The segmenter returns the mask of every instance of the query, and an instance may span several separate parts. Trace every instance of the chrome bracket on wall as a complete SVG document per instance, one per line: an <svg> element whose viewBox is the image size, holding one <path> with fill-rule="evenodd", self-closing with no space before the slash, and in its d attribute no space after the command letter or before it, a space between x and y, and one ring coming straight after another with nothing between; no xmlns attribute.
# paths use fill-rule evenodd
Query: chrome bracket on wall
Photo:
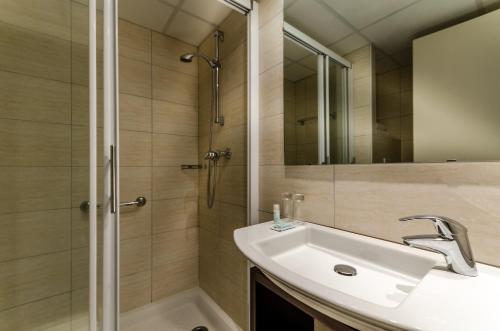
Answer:
<svg viewBox="0 0 500 331"><path fill-rule="evenodd" d="M181 164L181 169L183 170L200 169L203 167L199 164L194 165L192 164L183 164L182 166Z"/></svg>

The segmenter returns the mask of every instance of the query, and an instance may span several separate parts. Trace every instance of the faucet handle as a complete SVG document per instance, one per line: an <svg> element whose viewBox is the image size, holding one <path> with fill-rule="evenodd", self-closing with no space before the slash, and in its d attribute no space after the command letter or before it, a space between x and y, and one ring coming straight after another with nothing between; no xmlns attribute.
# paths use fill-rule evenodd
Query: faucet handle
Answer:
<svg viewBox="0 0 500 331"><path fill-rule="evenodd" d="M449 240L453 240L455 235L459 233L467 232L467 228L460 223L447 217L431 215L416 215L400 218L399 221L423 220L427 220L432 221L434 226L441 237Z"/></svg>

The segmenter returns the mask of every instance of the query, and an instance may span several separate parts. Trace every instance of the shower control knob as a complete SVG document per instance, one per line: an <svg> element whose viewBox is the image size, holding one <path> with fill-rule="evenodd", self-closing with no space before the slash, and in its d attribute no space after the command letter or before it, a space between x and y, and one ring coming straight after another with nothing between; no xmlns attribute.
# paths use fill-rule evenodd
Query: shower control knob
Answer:
<svg viewBox="0 0 500 331"><path fill-rule="evenodd" d="M213 160L217 161L220 157L220 155L218 151L210 150L205 154L205 160Z"/></svg>
<svg viewBox="0 0 500 331"><path fill-rule="evenodd" d="M231 149L229 148L224 149L226 150L220 151L219 152L220 156L225 158L226 159L231 159L232 155Z"/></svg>

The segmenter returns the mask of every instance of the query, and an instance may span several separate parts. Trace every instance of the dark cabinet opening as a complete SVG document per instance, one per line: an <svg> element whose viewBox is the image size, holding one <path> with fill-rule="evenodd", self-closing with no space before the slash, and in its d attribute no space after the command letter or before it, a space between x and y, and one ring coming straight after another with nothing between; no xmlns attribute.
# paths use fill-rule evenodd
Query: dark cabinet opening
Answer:
<svg viewBox="0 0 500 331"><path fill-rule="evenodd" d="M256 330L263 331L281 330L314 331L314 318L304 312L292 304L288 302L261 284L257 282L255 290L256 303Z"/></svg>
<svg viewBox="0 0 500 331"><path fill-rule="evenodd" d="M333 331L358 331L317 311L291 296L276 285L265 276L257 267L252 267L251 272L251 331L315 331L315 320L319 321L323 324L327 326Z"/></svg>

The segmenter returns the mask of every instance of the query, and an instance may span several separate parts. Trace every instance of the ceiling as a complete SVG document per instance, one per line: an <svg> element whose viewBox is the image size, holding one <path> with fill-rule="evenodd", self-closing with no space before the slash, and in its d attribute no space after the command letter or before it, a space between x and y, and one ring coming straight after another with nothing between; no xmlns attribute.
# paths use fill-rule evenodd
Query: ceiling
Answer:
<svg viewBox="0 0 500 331"><path fill-rule="evenodd" d="M480 15L488 11L499 7L500 0L285 0L285 20L314 39L338 53L344 55L371 43L384 55L388 56L401 65L407 64L411 59L411 52L408 51L414 38L464 19Z"/></svg>
<svg viewBox="0 0 500 331"><path fill-rule="evenodd" d="M168 35L193 45L197 46L225 19L232 9L217 0L118 0L119 17L137 24ZM102 1L98 1L98 7L102 8Z"/></svg>

